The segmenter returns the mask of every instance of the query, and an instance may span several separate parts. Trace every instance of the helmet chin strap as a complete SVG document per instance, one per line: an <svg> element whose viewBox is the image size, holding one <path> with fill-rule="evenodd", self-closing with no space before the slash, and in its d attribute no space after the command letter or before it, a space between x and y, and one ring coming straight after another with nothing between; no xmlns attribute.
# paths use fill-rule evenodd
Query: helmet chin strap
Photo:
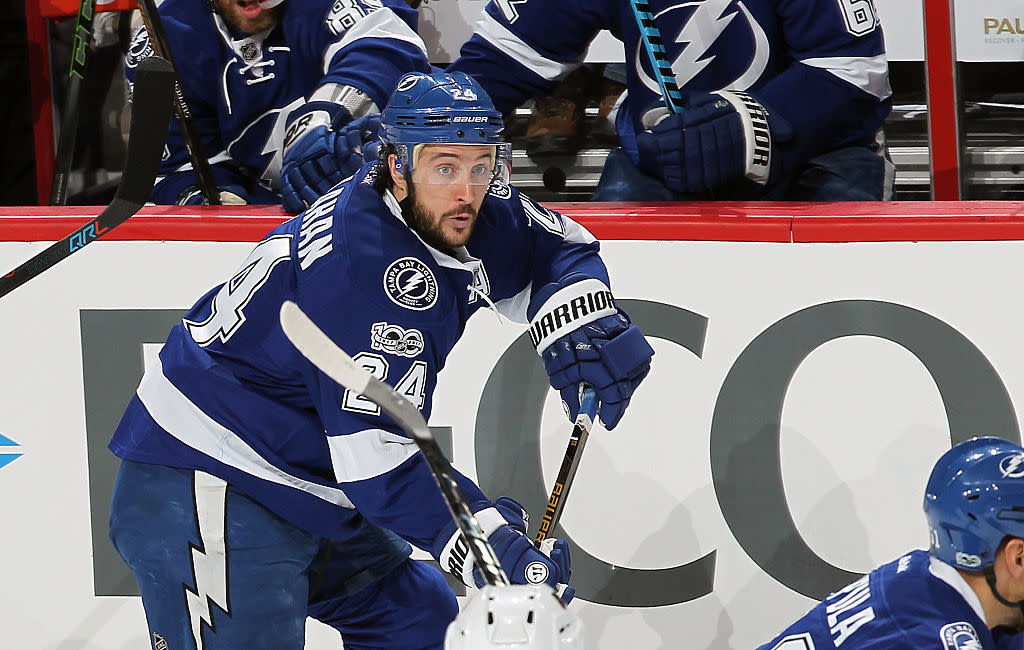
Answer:
<svg viewBox="0 0 1024 650"><path fill-rule="evenodd" d="M1000 594L996 587L996 578L994 574L994 563L990 562L983 567L982 571L993 595L999 602L1011 608L1015 607L1020 609L1024 615L1024 600L1016 602L1009 601Z"/></svg>

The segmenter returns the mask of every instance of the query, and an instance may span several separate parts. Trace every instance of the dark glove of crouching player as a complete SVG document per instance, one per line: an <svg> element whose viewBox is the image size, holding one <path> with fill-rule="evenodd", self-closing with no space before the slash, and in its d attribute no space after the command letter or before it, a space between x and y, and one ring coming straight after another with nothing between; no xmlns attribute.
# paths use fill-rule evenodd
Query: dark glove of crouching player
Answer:
<svg viewBox="0 0 1024 650"><path fill-rule="evenodd" d="M508 497L500 497L492 504L474 504L475 514L511 584L548 584L558 593L567 605L575 596L575 589L567 586L571 573L571 562L568 544L563 540L547 538L538 549L527 535L528 515L519 503ZM474 562L466 541L453 522L438 535L432 553L442 568L468 586L484 587L485 582Z"/></svg>
<svg viewBox="0 0 1024 650"><path fill-rule="evenodd" d="M617 425L635 390L648 373L654 351L639 329L630 322L628 315L615 304L610 290L602 281L579 274L570 274L557 282L548 284L535 293L528 308L531 338L543 360L551 385L559 391L571 420L575 420L580 408L580 385L585 383L594 387L599 403L599 416L606 429L611 430Z"/></svg>

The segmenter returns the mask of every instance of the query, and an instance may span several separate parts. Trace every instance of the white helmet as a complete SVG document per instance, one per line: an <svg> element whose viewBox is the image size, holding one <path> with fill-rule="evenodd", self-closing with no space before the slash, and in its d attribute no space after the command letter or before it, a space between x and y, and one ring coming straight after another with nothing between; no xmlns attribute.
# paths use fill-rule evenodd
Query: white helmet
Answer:
<svg viewBox="0 0 1024 650"><path fill-rule="evenodd" d="M533 585L485 586L470 598L454 621L448 627L444 649L451 650L582 650L584 646L582 621L562 603L549 585Z"/></svg>

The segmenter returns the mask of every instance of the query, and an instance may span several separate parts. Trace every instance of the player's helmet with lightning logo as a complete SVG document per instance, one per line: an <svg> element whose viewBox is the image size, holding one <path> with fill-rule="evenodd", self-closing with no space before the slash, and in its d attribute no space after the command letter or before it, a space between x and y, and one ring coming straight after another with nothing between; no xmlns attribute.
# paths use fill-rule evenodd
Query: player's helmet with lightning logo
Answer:
<svg viewBox="0 0 1024 650"><path fill-rule="evenodd" d="M924 509L930 529L930 553L939 560L960 569L978 571L993 561L1002 540L1007 536L1024 538L1024 448L1007 440L996 437L977 437L958 444L944 454L937 462L928 481L924 501Z"/></svg>
<svg viewBox="0 0 1024 650"><path fill-rule="evenodd" d="M427 74L415 72L403 76L381 114L380 137L382 141L392 145L404 168L403 173L410 174L416 164L420 147L429 144L466 145L489 145L494 147L493 166L481 183L508 182L511 157L511 146L502 140L504 121L486 92L471 76L461 72Z"/></svg>

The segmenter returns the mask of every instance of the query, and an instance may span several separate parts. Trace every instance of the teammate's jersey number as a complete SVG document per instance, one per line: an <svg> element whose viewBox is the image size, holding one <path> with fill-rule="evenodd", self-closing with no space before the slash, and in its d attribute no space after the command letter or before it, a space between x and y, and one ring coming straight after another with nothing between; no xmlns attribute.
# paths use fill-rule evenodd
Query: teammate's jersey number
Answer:
<svg viewBox="0 0 1024 650"><path fill-rule="evenodd" d="M410 368L394 386L395 390L412 403L418 409L422 409L425 401L427 366L425 362L419 360L413 362ZM382 382L386 382L390 368L390 364L382 355L368 352L360 352L354 356L353 360ZM342 403L342 409L366 414L379 415L381 410L378 405L352 390L346 389Z"/></svg>
<svg viewBox="0 0 1024 650"><path fill-rule="evenodd" d="M847 31L856 36L863 36L873 31L879 22L872 0L837 0L846 22Z"/></svg>
<svg viewBox="0 0 1024 650"><path fill-rule="evenodd" d="M216 340L226 343L245 321L244 308L251 301L258 289L264 285L277 264L288 259L290 254L291 235L276 235L265 240L255 246L243 263L239 271L223 285L212 301L210 317L201 322L183 320L184 325L194 340L201 346L208 345Z"/></svg>

